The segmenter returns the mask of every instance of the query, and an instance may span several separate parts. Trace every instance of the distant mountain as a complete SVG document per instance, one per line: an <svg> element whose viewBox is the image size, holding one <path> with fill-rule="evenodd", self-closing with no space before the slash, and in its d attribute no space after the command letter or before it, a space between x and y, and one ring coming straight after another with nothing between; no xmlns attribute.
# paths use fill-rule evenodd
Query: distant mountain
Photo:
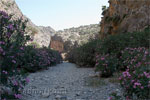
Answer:
<svg viewBox="0 0 150 100"><path fill-rule="evenodd" d="M50 43L51 35L49 34L46 33L48 32L44 32L46 31L42 29L37 26L31 22L31 20L22 14L22 13L14 0L0 0L0 10L7 12L8 14L12 14L13 16L13 18L14 20L22 18L24 20L22 21L27 20L28 20L26 31L29 33L27 34L30 34L33 39L33 42L38 44L40 46L44 46L48 47Z"/></svg>
<svg viewBox="0 0 150 100"><path fill-rule="evenodd" d="M56 31L55 35L52 36L51 43L50 47L60 51L63 52L63 51L66 52L75 45L81 45L87 42L91 39L93 39L97 38L100 30L100 26L97 24L93 24L89 25L86 25L74 28L75 27L71 28L62 30ZM63 45L64 47L61 46Z"/></svg>

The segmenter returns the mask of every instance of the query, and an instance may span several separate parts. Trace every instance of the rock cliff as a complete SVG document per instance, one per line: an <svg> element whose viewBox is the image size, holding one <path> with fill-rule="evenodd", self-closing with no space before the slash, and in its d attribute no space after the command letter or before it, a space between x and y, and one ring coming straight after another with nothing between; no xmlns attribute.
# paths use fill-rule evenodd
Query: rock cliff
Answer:
<svg viewBox="0 0 150 100"><path fill-rule="evenodd" d="M102 9L104 10L102 14L103 15L101 23L101 30L100 34L101 38L105 37L110 34L124 33L127 32L141 31L145 29L149 24L150 26L150 0L109 0L109 4L110 4L108 8L106 9Z"/></svg>
<svg viewBox="0 0 150 100"><path fill-rule="evenodd" d="M12 14L14 16L12 17L14 20L22 18L22 20L28 20L26 31L29 33L27 34L30 34L33 39L33 42L38 44L38 45L42 47L43 46L44 46L48 47L50 43L51 36L50 34L46 34L48 33L42 30L44 29L39 28L39 27L32 23L30 19L23 15L16 3L15 0L0 0L0 10L7 12L8 14Z"/></svg>
<svg viewBox="0 0 150 100"><path fill-rule="evenodd" d="M56 32L52 37L50 47L53 48L54 48L62 52L66 52L70 50L71 47L72 49L72 46L77 45L82 45L82 44L87 42L91 39L93 39L97 37L99 33L100 28L98 24L93 24L89 25L86 25L74 28L75 27L71 28L57 31Z"/></svg>
<svg viewBox="0 0 150 100"><path fill-rule="evenodd" d="M49 34L54 35L56 31L54 29L49 26L45 27L43 26L39 26L39 29L44 33L45 33Z"/></svg>

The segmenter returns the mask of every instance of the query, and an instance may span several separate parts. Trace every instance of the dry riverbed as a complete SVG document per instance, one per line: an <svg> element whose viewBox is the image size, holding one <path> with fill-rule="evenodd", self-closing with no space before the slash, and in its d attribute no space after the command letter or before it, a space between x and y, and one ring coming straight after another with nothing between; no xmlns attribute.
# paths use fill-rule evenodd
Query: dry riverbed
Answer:
<svg viewBox="0 0 150 100"><path fill-rule="evenodd" d="M108 100L109 94L115 91L118 91L118 93L121 93L121 89L119 85L116 81L114 83L113 80L98 78L100 77L95 77L95 74L94 69L90 68L76 68L78 67L74 64L66 62L59 64L56 66L50 67L46 70L41 71L39 72L33 73L28 76L30 80L30 83L27 85L26 86L23 92L23 100Z"/></svg>

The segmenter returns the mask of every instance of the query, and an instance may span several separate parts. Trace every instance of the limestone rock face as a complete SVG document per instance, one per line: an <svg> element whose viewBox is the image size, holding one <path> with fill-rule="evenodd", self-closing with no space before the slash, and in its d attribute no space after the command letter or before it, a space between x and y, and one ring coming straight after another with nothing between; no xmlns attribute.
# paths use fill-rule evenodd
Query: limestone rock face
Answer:
<svg viewBox="0 0 150 100"><path fill-rule="evenodd" d="M26 30L29 35L31 35L32 39L33 37L33 42L36 42L39 46L43 47L41 46L45 46L48 47L50 43L51 35L47 32L43 31L43 29L39 28L39 27L32 23L30 19L23 15L16 3L15 0L0 0L0 10L3 11L7 12L8 14L12 14L13 16L12 18L15 20L22 18L23 22L24 20L28 20L27 26Z"/></svg>
<svg viewBox="0 0 150 100"><path fill-rule="evenodd" d="M73 46L77 45L81 45L87 42L91 39L93 39L97 38L97 37L99 33L100 28L98 24L92 24L90 25L81 26L79 27L66 29L57 31L56 32L52 37L51 42L53 42L50 47L52 48L56 48L54 42L55 44L57 40L58 41L57 44L63 45L63 50L62 49L60 45L59 51L60 50L65 52L66 52L70 50ZM57 47L59 46L57 45L56 45Z"/></svg>
<svg viewBox="0 0 150 100"><path fill-rule="evenodd" d="M0 0L0 10L7 12L9 14L14 14L13 18L16 19L23 17L23 15L16 4L14 0Z"/></svg>
<svg viewBox="0 0 150 100"><path fill-rule="evenodd" d="M141 31L145 29L149 24L150 26L150 0L109 0L109 5L108 9L105 9L102 14L105 15L102 17L101 26L101 30L100 35L102 38L105 37L110 34L124 33L127 32Z"/></svg>
<svg viewBox="0 0 150 100"><path fill-rule="evenodd" d="M39 29L44 33L45 33L49 34L54 35L56 31L54 29L49 26L45 27L43 26L39 26Z"/></svg>
<svg viewBox="0 0 150 100"><path fill-rule="evenodd" d="M64 44L62 42L53 40L54 41L51 41L50 47L57 51L61 52L60 53L64 51Z"/></svg>

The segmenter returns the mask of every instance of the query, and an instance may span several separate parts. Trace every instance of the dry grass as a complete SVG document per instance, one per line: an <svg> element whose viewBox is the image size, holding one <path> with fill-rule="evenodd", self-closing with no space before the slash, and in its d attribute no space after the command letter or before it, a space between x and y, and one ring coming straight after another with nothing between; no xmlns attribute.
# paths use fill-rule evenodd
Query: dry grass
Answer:
<svg viewBox="0 0 150 100"><path fill-rule="evenodd" d="M107 83L104 78L94 77L87 77L85 80L85 86L92 87L96 87L94 88L99 87L106 85L107 85Z"/></svg>
<svg viewBox="0 0 150 100"><path fill-rule="evenodd" d="M109 82L112 83L119 83L120 81L119 82L119 77L120 77L122 73L121 72L118 72L114 73L113 77L109 78L108 79Z"/></svg>

